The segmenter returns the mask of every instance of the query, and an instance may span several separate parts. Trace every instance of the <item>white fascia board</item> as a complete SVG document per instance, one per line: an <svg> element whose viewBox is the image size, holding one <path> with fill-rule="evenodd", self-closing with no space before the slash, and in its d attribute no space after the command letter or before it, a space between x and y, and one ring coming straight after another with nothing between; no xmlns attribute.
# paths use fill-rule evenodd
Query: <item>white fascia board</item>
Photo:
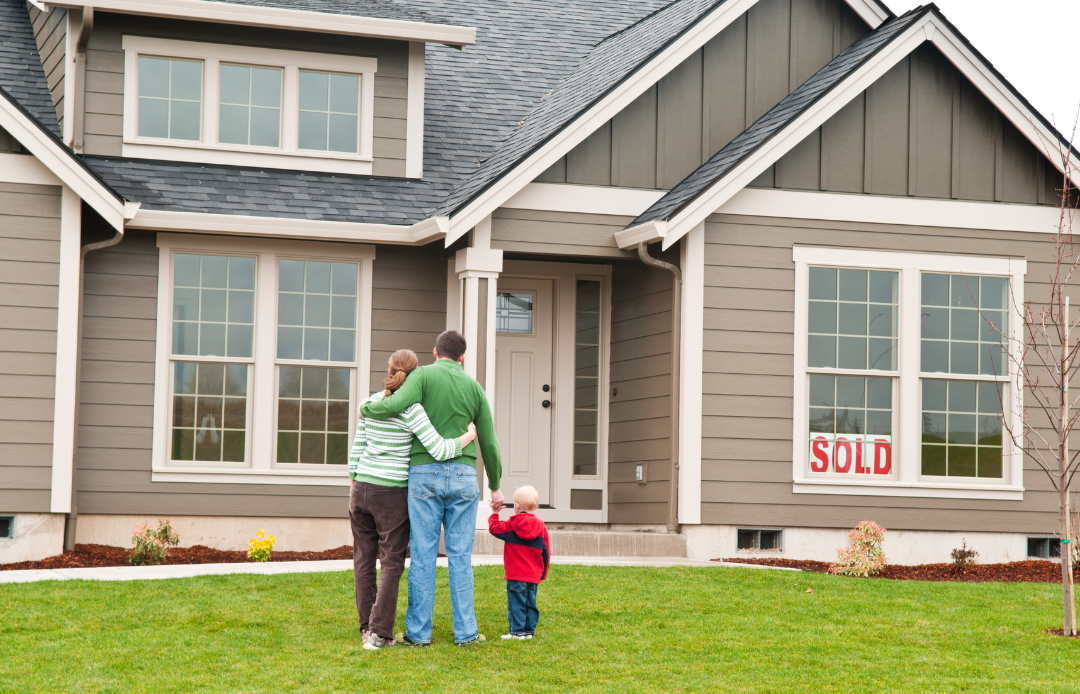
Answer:
<svg viewBox="0 0 1080 694"><path fill-rule="evenodd" d="M846 4L865 22L873 29L877 28L890 17L889 12L879 3L874 0L846 0Z"/></svg>
<svg viewBox="0 0 1080 694"><path fill-rule="evenodd" d="M119 199L98 180L77 162L72 154L47 135L7 98L0 98L0 128L4 129L35 157L65 185L96 211L115 229L123 230L124 222L131 210L130 205Z"/></svg>
<svg viewBox="0 0 1080 694"><path fill-rule="evenodd" d="M140 210L126 226L130 229L138 229L260 237L290 238L325 241L366 242L415 245L443 235L448 222L446 217L434 217L410 226L402 225L374 224L235 215L153 210Z"/></svg>
<svg viewBox="0 0 1080 694"><path fill-rule="evenodd" d="M28 154L0 153L0 182L9 183L17 183L39 185L52 185L57 186L62 184L60 179L34 156Z"/></svg>
<svg viewBox="0 0 1080 694"><path fill-rule="evenodd" d="M546 144L515 166L452 218L450 232L446 238L446 246L451 244L470 230L482 219L504 204L538 176L651 87L724 29L754 6L758 0L729 0L719 5L678 39L664 49L569 125L553 135Z"/></svg>
<svg viewBox="0 0 1080 694"><path fill-rule="evenodd" d="M93 5L98 11L177 19L308 31L337 34L440 43L456 46L473 45L476 40L476 29L471 27L365 17L270 7L213 2L208 0L94 0ZM62 0L55 2L45 1L46 7L81 8L85 3Z"/></svg>
<svg viewBox="0 0 1080 694"><path fill-rule="evenodd" d="M788 126L765 142L732 170L687 204L685 208L668 220L669 228L663 242L665 250L744 188L842 108L876 81L927 39L925 26L934 19L929 14L910 27L822 98L812 104Z"/></svg>
<svg viewBox="0 0 1080 694"><path fill-rule="evenodd" d="M631 227L615 233L614 237L620 249L629 249L637 246L641 243L653 243L664 239L668 232L668 223L658 220Z"/></svg>
<svg viewBox="0 0 1080 694"><path fill-rule="evenodd" d="M1022 204L979 202L945 199L933 199L848 193L840 193L752 188L744 188L718 209L716 214L821 220L832 221L1041 233L1057 233L1061 212L1057 207Z"/></svg>
<svg viewBox="0 0 1080 694"><path fill-rule="evenodd" d="M529 183L504 203L503 208L576 213L627 216L636 217L644 212L665 194L665 190L627 188L568 184L542 183Z"/></svg>

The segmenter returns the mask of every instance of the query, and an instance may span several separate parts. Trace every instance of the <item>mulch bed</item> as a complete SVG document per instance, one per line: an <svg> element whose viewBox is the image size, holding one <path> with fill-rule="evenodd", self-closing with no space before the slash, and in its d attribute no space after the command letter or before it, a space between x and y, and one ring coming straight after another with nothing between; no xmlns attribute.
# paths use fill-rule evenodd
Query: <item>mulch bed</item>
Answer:
<svg viewBox="0 0 1080 694"><path fill-rule="evenodd" d="M74 551L66 551L60 555L36 561L0 564L0 570L49 569L128 566L128 550L124 548L93 544L77 544ZM177 565L225 563L250 563L245 551L226 551L198 545L191 547L171 548L164 565ZM338 548L320 552L299 552L273 551L270 561L277 562L348 559L352 559L352 546L343 546Z"/></svg>
<svg viewBox="0 0 1080 694"><path fill-rule="evenodd" d="M962 570L951 563L918 565L887 565L875 578L902 580L965 582L1028 582L1061 583L1061 567L1058 562L1032 560L995 564L977 564ZM775 558L725 558L725 562L794 568L812 572L827 573L829 562ZM1080 583L1080 567L1074 567L1074 582Z"/></svg>

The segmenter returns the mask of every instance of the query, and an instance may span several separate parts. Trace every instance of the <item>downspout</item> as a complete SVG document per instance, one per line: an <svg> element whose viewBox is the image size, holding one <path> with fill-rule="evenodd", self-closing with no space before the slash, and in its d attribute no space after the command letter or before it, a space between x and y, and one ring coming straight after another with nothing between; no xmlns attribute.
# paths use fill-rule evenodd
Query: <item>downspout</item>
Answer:
<svg viewBox="0 0 1080 694"><path fill-rule="evenodd" d="M85 5L78 13L77 23L78 29L75 44L75 67L72 115L73 121L71 133L72 137L71 147L74 152L79 155L84 154L86 74L86 52L88 41L94 25L94 7Z"/></svg>
<svg viewBox="0 0 1080 694"><path fill-rule="evenodd" d="M71 510L65 520L64 551L74 551L78 513L77 504L77 461L79 418L81 407L81 389L82 341L84 268L86 256L91 252L111 247L120 243L124 237L124 231L121 226L112 238L82 246L79 267L79 281L76 366L75 371L75 411L74 421L71 497Z"/></svg>
<svg viewBox="0 0 1080 694"><path fill-rule="evenodd" d="M671 411L671 434L670 473L667 530L672 533L678 533L679 529L678 515L679 445L680 415L681 349L681 311L682 273L678 266L649 256L647 243L639 243L638 254L642 262L649 266L670 271L673 275L673 315Z"/></svg>

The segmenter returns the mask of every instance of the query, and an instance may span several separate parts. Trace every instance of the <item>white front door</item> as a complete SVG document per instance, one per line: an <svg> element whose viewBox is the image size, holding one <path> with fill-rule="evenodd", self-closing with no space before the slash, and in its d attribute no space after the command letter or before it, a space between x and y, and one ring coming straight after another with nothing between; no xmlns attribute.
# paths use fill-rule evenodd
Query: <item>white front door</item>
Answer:
<svg viewBox="0 0 1080 694"><path fill-rule="evenodd" d="M502 447L503 476L501 485L508 499L516 488L529 484L537 489L541 506L550 504L552 468L551 458L553 331L553 280L537 279L499 278L497 288L496 317L496 378L495 421L497 437Z"/></svg>

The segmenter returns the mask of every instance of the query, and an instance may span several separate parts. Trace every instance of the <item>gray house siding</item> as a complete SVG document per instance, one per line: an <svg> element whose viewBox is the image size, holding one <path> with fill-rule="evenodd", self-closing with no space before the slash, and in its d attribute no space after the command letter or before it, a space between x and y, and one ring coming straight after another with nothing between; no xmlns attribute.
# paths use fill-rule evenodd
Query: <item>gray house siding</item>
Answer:
<svg viewBox="0 0 1080 694"><path fill-rule="evenodd" d="M755 183L780 188L1035 204L1054 204L1061 177L1047 160L994 107L935 47L924 44L777 162L774 181L760 179Z"/></svg>
<svg viewBox="0 0 1080 694"><path fill-rule="evenodd" d="M0 492L0 512L49 512L50 504L59 271L61 193L59 187L0 183L0 478L3 482Z"/></svg>
<svg viewBox="0 0 1080 694"><path fill-rule="evenodd" d="M670 475L672 304L672 273L635 263L615 263L612 273L609 415L608 521L614 523L660 524L666 522ZM640 484L634 479L637 464L645 464L646 484Z"/></svg>
<svg viewBox="0 0 1080 694"><path fill-rule="evenodd" d="M63 128L64 93L66 62L67 9L53 8L47 14L28 4L31 21L41 59L61 129Z"/></svg>
<svg viewBox="0 0 1080 694"><path fill-rule="evenodd" d="M682 63L540 177L537 181L670 189L869 29L842 0L763 0Z"/></svg>
<svg viewBox="0 0 1080 694"><path fill-rule="evenodd" d="M184 40L246 45L271 48L375 57L378 61L375 83L373 160L373 175L405 176L405 148L408 80L408 42L271 30L246 27L238 34L236 28L227 25L163 20L125 15L99 14L87 48L87 75L85 152L89 154L120 156L122 148L124 65L122 39L125 34Z"/></svg>
<svg viewBox="0 0 1080 694"><path fill-rule="evenodd" d="M608 258L621 258L634 257L634 253L619 249L613 234L623 229L634 217L500 208L492 214L492 247L508 253L518 252Z"/></svg>
<svg viewBox="0 0 1080 694"><path fill-rule="evenodd" d="M1053 532L1056 524L1056 500L1043 473L1028 463L1024 473L1024 501L1001 501L794 494L792 490L793 360L794 336L794 265L791 252L794 244L846 248L1027 257L1028 269L1025 296L1036 303L1045 296L1054 240L1051 235L991 231L738 217L714 215L706 222L702 471L702 522L713 524L849 527L869 518L891 529L956 531Z"/></svg>
<svg viewBox="0 0 1080 694"><path fill-rule="evenodd" d="M8 132L0 128L0 153L20 153L22 150L21 146L18 141L13 138Z"/></svg>

